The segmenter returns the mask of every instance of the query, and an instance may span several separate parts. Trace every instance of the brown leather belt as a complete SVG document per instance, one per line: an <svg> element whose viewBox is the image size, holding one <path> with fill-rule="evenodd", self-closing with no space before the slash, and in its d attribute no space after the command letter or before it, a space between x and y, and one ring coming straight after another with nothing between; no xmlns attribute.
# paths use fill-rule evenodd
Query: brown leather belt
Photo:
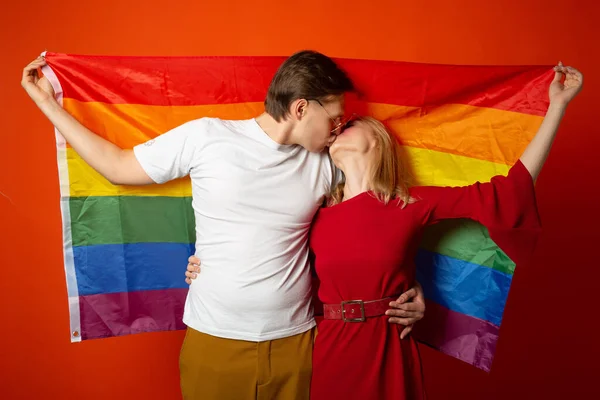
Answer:
<svg viewBox="0 0 600 400"><path fill-rule="evenodd" d="M398 298L396 297L389 297L377 300L369 301L356 300L344 301L338 304L324 304L323 307L324 319L328 319L341 320L345 322L364 322L366 318L384 315L387 310L390 309L389 302Z"/></svg>

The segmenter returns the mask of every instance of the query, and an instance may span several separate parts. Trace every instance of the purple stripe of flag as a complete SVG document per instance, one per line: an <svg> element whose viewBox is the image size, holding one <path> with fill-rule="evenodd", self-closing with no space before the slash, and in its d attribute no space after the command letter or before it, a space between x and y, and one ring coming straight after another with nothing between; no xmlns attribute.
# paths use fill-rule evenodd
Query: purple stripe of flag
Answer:
<svg viewBox="0 0 600 400"><path fill-rule="evenodd" d="M428 300L425 317L415 325L415 330L414 334L416 339L443 352L489 372L494 356L499 333L499 327L489 322L453 311Z"/></svg>
<svg viewBox="0 0 600 400"><path fill-rule="evenodd" d="M82 340L126 335L139 333L185 329L185 325L182 321L183 310L188 289L170 289L88 295L79 297L80 304Z"/></svg>

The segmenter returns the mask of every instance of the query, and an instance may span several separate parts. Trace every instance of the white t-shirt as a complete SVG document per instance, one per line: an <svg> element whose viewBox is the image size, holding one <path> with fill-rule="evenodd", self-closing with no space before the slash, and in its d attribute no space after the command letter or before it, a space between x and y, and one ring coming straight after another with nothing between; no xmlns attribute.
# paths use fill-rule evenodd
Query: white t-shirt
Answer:
<svg viewBox="0 0 600 400"><path fill-rule="evenodd" d="M253 341L273 340L304 332L315 325L311 301L311 281L308 257L308 231L314 215L339 174L326 153L311 153L298 145L282 145L275 142L263 131L254 119L238 121L203 118L182 125L144 144L135 147L134 152L145 172L158 184L190 174L192 184L193 205L196 222L196 255L201 259L201 272L191 286L185 304L184 323L194 329L217 337Z"/></svg>

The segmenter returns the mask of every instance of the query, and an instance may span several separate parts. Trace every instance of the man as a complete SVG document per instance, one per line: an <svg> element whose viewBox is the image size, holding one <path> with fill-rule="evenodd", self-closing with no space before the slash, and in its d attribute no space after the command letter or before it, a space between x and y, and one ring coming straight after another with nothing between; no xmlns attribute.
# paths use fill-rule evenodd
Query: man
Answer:
<svg viewBox="0 0 600 400"><path fill-rule="evenodd" d="M46 79L39 79L36 70L45 64L43 58L37 59L24 69L22 85L41 110L82 158L114 185L141 185L166 182L190 174L196 225L196 254L202 261L202 274L191 286L186 302L183 319L188 327L180 357L181 385L184 399L308 399L315 323L313 316L307 242L310 224L324 196L340 178L324 149L331 144L344 126L344 94L354 89L349 77L329 58L313 51L303 51L293 55L282 64L271 82L265 102L265 113L254 119L239 121L204 118L188 122L132 150L120 148L91 132L65 111L54 99L52 87ZM423 316L424 305L421 295L412 313L415 321ZM407 313L399 307L392 315L401 316Z"/></svg>

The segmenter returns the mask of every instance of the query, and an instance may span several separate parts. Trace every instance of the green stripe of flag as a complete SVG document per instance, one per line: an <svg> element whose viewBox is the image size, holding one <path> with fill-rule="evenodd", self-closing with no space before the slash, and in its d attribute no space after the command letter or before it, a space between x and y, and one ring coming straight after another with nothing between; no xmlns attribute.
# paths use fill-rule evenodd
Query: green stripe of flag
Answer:
<svg viewBox="0 0 600 400"><path fill-rule="evenodd" d="M94 196L84 198L78 197L70 198L70 205L73 246L85 246L103 244L123 244L152 242L195 243L194 215L191 203L191 197L167 197L159 196L155 197L135 196Z"/></svg>
<svg viewBox="0 0 600 400"><path fill-rule="evenodd" d="M465 219L455 219L443 221L437 224L427 227L424 233L421 248L444 255L472 263L484 266L509 274L514 274L515 264L495 243L490 237L487 228L477 222Z"/></svg>

